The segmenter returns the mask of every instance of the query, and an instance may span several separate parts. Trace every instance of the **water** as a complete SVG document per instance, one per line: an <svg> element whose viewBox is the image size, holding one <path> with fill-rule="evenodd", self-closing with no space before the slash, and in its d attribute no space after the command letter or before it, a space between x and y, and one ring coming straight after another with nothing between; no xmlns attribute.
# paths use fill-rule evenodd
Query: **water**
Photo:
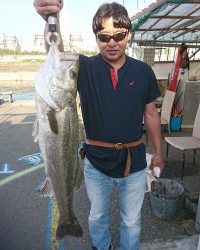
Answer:
<svg viewBox="0 0 200 250"><path fill-rule="evenodd" d="M13 99L14 101L19 100L35 100L35 91L31 90L33 91L19 92L13 94Z"/></svg>
<svg viewBox="0 0 200 250"><path fill-rule="evenodd" d="M29 90L25 91L22 91L14 92L12 96L13 100L13 101L22 100L35 100L35 91L33 90ZM9 95L0 95L0 100L3 99L4 101L8 101L9 99Z"/></svg>

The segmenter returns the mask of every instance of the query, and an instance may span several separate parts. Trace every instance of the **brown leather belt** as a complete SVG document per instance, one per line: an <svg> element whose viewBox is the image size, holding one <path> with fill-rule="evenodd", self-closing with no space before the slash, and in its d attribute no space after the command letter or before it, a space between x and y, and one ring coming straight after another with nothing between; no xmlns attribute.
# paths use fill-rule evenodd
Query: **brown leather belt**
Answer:
<svg viewBox="0 0 200 250"><path fill-rule="evenodd" d="M131 157L129 148L134 147L142 143L142 142L139 138L139 140L128 143L113 143L101 141L89 139L87 139L86 143L90 145L105 147L112 148L118 150L126 149L128 150L126 166L125 168L124 175L125 177L129 175L130 171L131 163Z"/></svg>

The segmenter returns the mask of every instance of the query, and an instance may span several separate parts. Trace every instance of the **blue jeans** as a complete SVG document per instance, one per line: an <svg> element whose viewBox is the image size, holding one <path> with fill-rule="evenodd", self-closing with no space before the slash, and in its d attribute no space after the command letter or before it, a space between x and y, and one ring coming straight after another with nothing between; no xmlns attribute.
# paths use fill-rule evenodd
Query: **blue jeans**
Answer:
<svg viewBox="0 0 200 250"><path fill-rule="evenodd" d="M89 218L88 220L89 224L89 229L93 244L98 250L108 250L109 246L111 242L111 234L109 228L109 210L110 200L113 184L114 180L118 187L119 192L120 214L121 218L120 235L120 250L139 250L141 227L141 208L143 203L146 186L146 174L144 170L131 174L127 177L119 178L113 178L106 175L100 172L94 168L87 158L85 160L84 172L86 188L89 199L91 203L91 208Z"/></svg>

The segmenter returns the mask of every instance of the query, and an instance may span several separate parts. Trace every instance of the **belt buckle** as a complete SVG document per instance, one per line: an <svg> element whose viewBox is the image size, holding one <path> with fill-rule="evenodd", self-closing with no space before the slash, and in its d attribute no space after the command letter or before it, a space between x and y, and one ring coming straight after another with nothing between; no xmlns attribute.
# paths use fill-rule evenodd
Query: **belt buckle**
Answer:
<svg viewBox="0 0 200 250"><path fill-rule="evenodd" d="M114 147L115 149L119 150L124 149L124 144L122 143L116 143Z"/></svg>

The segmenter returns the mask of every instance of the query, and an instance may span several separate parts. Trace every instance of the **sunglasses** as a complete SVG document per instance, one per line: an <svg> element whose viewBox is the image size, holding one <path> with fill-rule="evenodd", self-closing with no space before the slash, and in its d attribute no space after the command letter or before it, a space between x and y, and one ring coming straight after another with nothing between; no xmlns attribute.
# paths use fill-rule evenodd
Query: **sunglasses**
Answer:
<svg viewBox="0 0 200 250"><path fill-rule="evenodd" d="M101 33L97 35L97 38L102 42L106 43L110 42L111 38L112 39L116 42L120 42L120 41L124 40L127 34L127 30L126 32L116 33L115 35L111 36L107 34L101 34Z"/></svg>

